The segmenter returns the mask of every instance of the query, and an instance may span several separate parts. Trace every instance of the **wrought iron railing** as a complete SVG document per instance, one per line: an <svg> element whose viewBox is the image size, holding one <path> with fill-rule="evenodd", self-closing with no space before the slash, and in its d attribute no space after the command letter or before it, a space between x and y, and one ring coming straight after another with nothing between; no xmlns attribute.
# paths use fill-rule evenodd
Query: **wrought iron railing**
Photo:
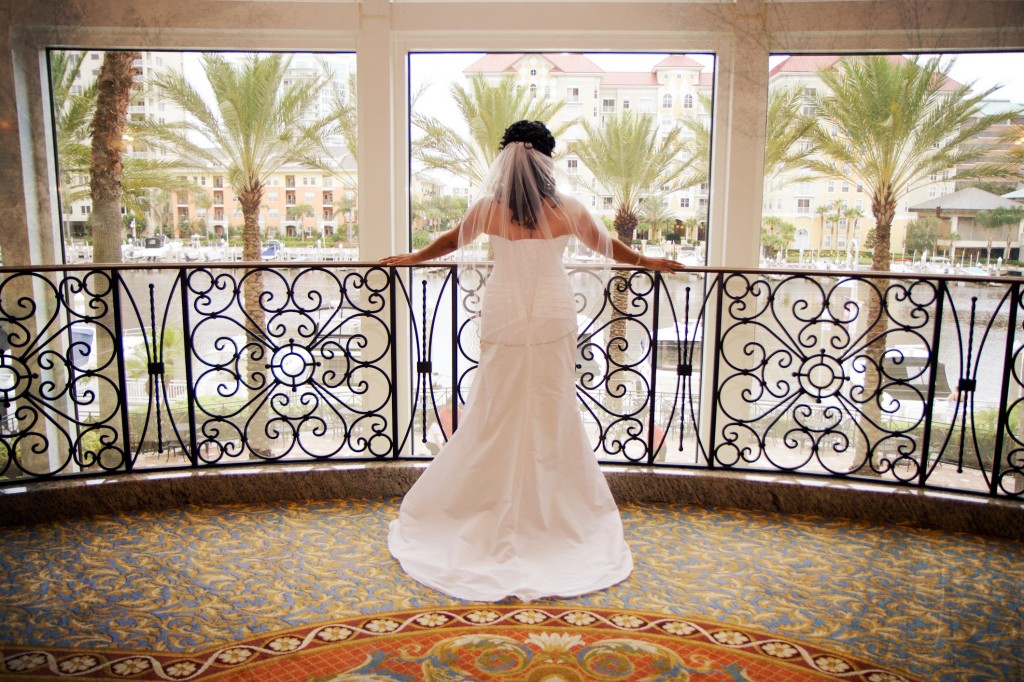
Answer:
<svg viewBox="0 0 1024 682"><path fill-rule="evenodd" d="M357 262L336 265L284 263L258 267L233 264L195 266L169 265L0 269L0 485L21 486L45 479L268 462L362 461L431 457L456 427L478 359L477 320L487 269L460 272L446 264L394 270ZM673 276L621 269L606 283L582 264L572 275L578 285L577 388L581 413L599 459L608 463L753 471L849 478L1024 499L1024 370L1021 279L700 269Z"/></svg>

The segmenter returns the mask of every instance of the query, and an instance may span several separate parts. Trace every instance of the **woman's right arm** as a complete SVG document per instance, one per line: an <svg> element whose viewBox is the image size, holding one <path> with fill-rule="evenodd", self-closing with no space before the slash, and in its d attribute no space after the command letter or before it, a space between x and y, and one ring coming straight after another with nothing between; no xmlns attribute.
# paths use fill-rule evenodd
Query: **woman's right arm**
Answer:
<svg viewBox="0 0 1024 682"><path fill-rule="evenodd" d="M388 266L403 266L416 265L430 260L434 260L457 250L459 246L459 235L462 223L454 228L440 235L426 247L418 251L412 253L393 255L380 259L380 264Z"/></svg>

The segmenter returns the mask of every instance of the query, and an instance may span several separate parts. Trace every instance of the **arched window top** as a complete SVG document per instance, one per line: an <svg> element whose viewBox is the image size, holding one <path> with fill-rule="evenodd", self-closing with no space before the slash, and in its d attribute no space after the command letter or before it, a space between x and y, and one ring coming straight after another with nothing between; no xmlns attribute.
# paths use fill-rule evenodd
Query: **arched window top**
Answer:
<svg viewBox="0 0 1024 682"><path fill-rule="evenodd" d="M683 98L683 107L686 109L692 109L694 105L694 99L692 94L686 93Z"/></svg>
<svg viewBox="0 0 1024 682"><path fill-rule="evenodd" d="M673 103L673 99L670 93L663 94L662 105L663 108L671 108Z"/></svg>

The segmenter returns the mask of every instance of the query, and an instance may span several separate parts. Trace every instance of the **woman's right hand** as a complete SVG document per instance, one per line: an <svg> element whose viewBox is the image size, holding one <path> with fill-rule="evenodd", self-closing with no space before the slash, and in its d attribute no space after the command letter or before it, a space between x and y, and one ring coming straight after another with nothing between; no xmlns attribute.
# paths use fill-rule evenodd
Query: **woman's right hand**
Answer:
<svg viewBox="0 0 1024 682"><path fill-rule="evenodd" d="M382 265L393 267L408 266L418 264L420 261L415 254L410 253L408 254L398 254L382 258L378 261Z"/></svg>

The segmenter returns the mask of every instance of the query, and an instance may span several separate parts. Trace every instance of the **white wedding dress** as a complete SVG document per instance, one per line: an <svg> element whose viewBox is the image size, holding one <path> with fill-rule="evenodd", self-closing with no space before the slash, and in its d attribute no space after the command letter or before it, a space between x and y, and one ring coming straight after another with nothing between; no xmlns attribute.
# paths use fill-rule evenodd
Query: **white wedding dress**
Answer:
<svg viewBox="0 0 1024 682"><path fill-rule="evenodd" d="M576 312L570 284L560 259L568 238L511 240L491 237L496 264L487 285L481 319L481 357L459 427L405 497L397 519L390 525L389 548L407 573L421 583L456 598L475 601L497 601L510 596L526 601L548 596L573 596L609 587L627 578L634 564L623 534L619 513L584 430L575 391Z"/></svg>

